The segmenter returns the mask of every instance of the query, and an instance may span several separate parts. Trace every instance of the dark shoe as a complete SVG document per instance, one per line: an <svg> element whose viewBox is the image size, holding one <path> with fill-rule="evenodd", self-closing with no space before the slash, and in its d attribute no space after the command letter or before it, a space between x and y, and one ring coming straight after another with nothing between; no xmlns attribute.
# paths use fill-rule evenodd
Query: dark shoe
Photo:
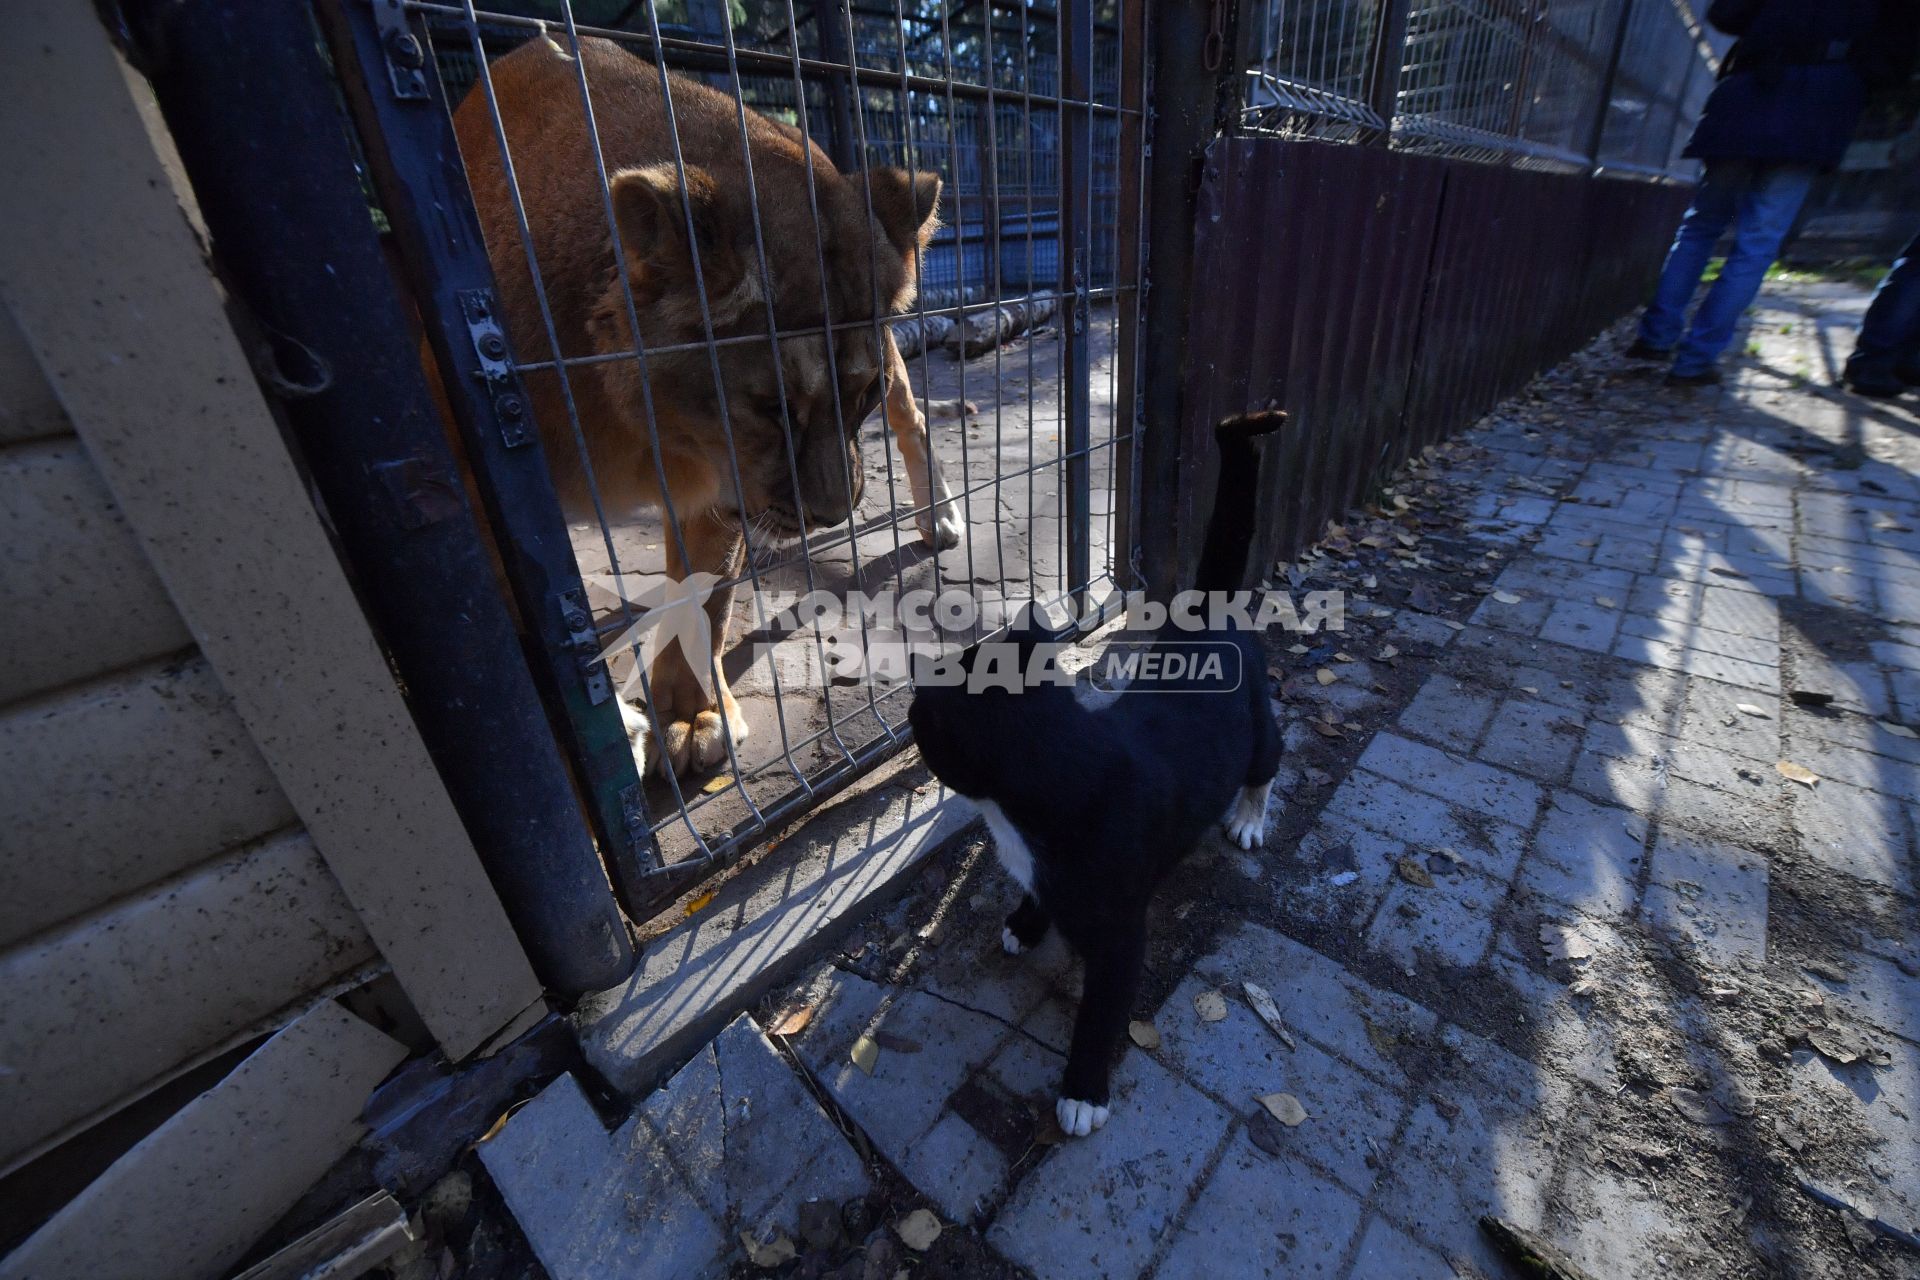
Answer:
<svg viewBox="0 0 1920 1280"><path fill-rule="evenodd" d="M1896 375L1877 373L1850 374L1844 377L1845 386L1856 394L1877 399L1893 399L1902 395L1908 388L1908 384Z"/></svg>
<svg viewBox="0 0 1920 1280"><path fill-rule="evenodd" d="M1622 354L1628 359L1654 361L1665 361L1671 358L1671 349L1663 349L1655 347L1643 339L1637 339Z"/></svg>
<svg viewBox="0 0 1920 1280"><path fill-rule="evenodd" d="M1692 388L1715 387L1721 385L1724 379L1718 369L1709 367L1697 373L1684 374L1670 370L1664 380L1666 387Z"/></svg>

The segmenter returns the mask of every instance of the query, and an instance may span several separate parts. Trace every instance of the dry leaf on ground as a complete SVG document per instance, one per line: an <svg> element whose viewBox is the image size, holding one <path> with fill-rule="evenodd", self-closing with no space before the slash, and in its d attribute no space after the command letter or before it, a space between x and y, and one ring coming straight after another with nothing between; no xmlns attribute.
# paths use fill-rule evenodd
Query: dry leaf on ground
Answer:
<svg viewBox="0 0 1920 1280"><path fill-rule="evenodd" d="M943 1229L942 1222L930 1211L924 1208L913 1211L895 1223L895 1232L907 1247L917 1252L924 1252L937 1240Z"/></svg>
<svg viewBox="0 0 1920 1280"><path fill-rule="evenodd" d="M1135 1020L1129 1023L1129 1036L1135 1044L1144 1049L1150 1050L1157 1049L1161 1043L1161 1036L1153 1022Z"/></svg>
<svg viewBox="0 0 1920 1280"><path fill-rule="evenodd" d="M1396 868L1401 878L1419 887L1432 887L1434 883L1430 872L1412 857L1401 857L1396 864Z"/></svg>
<svg viewBox="0 0 1920 1280"><path fill-rule="evenodd" d="M701 789L704 794L715 794L732 785L734 781L733 775L729 773L717 775L706 782Z"/></svg>
<svg viewBox="0 0 1920 1280"><path fill-rule="evenodd" d="M1821 1054L1834 1062L1844 1065L1857 1061L1865 1052L1864 1046L1858 1037L1849 1031L1840 1028L1826 1027L1813 1027L1807 1033L1807 1041Z"/></svg>
<svg viewBox="0 0 1920 1280"><path fill-rule="evenodd" d="M1785 778L1811 788L1819 782L1819 777L1806 767L1790 761L1781 761L1776 763L1776 770Z"/></svg>
<svg viewBox="0 0 1920 1280"><path fill-rule="evenodd" d="M1295 1127L1308 1118L1308 1114L1297 1098L1288 1093L1273 1093L1260 1096L1257 1100L1275 1120L1288 1127Z"/></svg>
<svg viewBox="0 0 1920 1280"><path fill-rule="evenodd" d="M1256 1014L1290 1051L1297 1048L1295 1041L1285 1027L1276 1003L1264 988L1251 982L1242 982L1243 992L1249 1005Z"/></svg>
<svg viewBox="0 0 1920 1280"><path fill-rule="evenodd" d="M1193 1005L1198 1016L1205 1022L1211 1023L1223 1020L1227 1015L1228 1011L1225 999L1219 991L1214 989L1207 989L1196 994L1193 998Z"/></svg>
<svg viewBox="0 0 1920 1280"><path fill-rule="evenodd" d="M1568 926L1553 924L1542 924L1539 929L1539 937L1546 955L1553 959L1575 961L1590 958L1596 952L1593 943L1577 930Z"/></svg>
<svg viewBox="0 0 1920 1280"><path fill-rule="evenodd" d="M689 917L704 909L711 904L716 895L716 891L711 890L689 901L684 909L684 914Z"/></svg>
<svg viewBox="0 0 1920 1280"><path fill-rule="evenodd" d="M1618 608L1618 601L1612 597L1604 596L1597 596L1594 602L1600 607L1609 609Z"/></svg>
<svg viewBox="0 0 1920 1280"><path fill-rule="evenodd" d="M881 1047L872 1037L863 1035L855 1041L850 1052L851 1061L869 1077L873 1074Z"/></svg>
<svg viewBox="0 0 1920 1280"><path fill-rule="evenodd" d="M1905 738L1912 739L1920 736L1915 729L1903 724L1883 720L1878 722L1880 728L1893 735Z"/></svg>
<svg viewBox="0 0 1920 1280"><path fill-rule="evenodd" d="M1323 686L1332 684L1339 678L1337 674L1328 668L1322 667L1316 671L1316 680Z"/></svg>
<svg viewBox="0 0 1920 1280"><path fill-rule="evenodd" d="M777 1231L771 1241L761 1242L750 1231L741 1231L740 1238L750 1262L758 1268L771 1270L777 1268L797 1257L797 1250L791 1239L783 1232Z"/></svg>
<svg viewBox="0 0 1920 1280"><path fill-rule="evenodd" d="M1522 597L1506 591L1496 591L1492 593L1492 598L1497 602L1508 605L1516 605L1522 602Z"/></svg>
<svg viewBox="0 0 1920 1280"><path fill-rule="evenodd" d="M810 1006L803 1006L788 1013L773 1029L772 1034L784 1037L796 1035L808 1025L814 1014L814 1008Z"/></svg>
<svg viewBox="0 0 1920 1280"><path fill-rule="evenodd" d="M1749 716L1762 719L1771 719L1771 715L1765 709L1754 704L1742 702L1735 705L1738 711Z"/></svg>
<svg viewBox="0 0 1920 1280"><path fill-rule="evenodd" d="M1297 655L1302 655L1310 652L1310 648L1304 644L1296 643L1288 647L1288 652Z"/></svg>
<svg viewBox="0 0 1920 1280"><path fill-rule="evenodd" d="M1396 646L1389 644L1382 647L1377 656L1378 660L1388 661L1398 657L1400 652Z"/></svg>

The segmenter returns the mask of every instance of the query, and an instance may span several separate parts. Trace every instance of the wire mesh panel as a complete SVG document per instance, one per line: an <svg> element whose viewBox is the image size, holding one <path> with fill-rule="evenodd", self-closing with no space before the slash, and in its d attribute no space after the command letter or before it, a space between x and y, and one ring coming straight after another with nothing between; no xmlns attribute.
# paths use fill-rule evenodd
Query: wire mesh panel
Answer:
<svg viewBox="0 0 1920 1280"><path fill-rule="evenodd" d="M1241 122L1251 132L1336 141L1388 141L1397 149L1533 168L1583 171L1601 163L1630 171L1685 174L1674 137L1677 125L1695 118L1711 81L1710 54L1689 8L1676 0L1255 0L1247 14L1249 65Z"/></svg>
<svg viewBox="0 0 1920 1280"><path fill-rule="evenodd" d="M377 0L393 93L429 99L450 117L497 298L462 292L455 324L473 334L509 446L540 445L565 519L581 597L568 613L573 645L618 694L581 715L623 715L635 748L624 793L659 889L626 895L654 901L791 818L905 743L911 648L979 637L1027 598L1093 609L1132 583L1133 554L1118 538L1131 496L1122 455L1132 433L1131 361L1120 357L1139 296L1124 228L1139 226L1140 90L1120 73L1142 24L1135 0L1005 3L587 0ZM507 571L522 571L510 533L501 536ZM589 789L622 784L616 769L584 780Z"/></svg>

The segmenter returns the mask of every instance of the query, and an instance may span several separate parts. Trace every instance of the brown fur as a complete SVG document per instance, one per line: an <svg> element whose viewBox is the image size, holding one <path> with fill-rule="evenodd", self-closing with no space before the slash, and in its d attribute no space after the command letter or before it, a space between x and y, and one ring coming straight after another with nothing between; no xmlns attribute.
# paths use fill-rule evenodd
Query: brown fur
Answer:
<svg viewBox="0 0 1920 1280"><path fill-rule="evenodd" d="M477 84L455 112L455 124L516 354L523 363L603 354L629 357L568 368L566 388L553 370L531 370L525 380L563 504L573 519L593 518L587 467L611 518L670 502L685 538L684 549L669 536L668 572L737 575L744 551L741 523L755 519L791 534L847 520L861 495L858 425L884 399L923 508L928 473L925 425L885 324L861 324L827 336L788 331L865 320L903 310L915 297L915 252L935 230L939 179L884 167L850 179L795 130L748 110L746 126L780 357L775 361L737 109L733 99L699 83L673 77L670 94L686 173L684 199L658 71L605 39L580 41L624 262L618 264L572 59L549 39L535 38L492 65L491 77L540 276L538 286L529 267L485 92ZM718 666L715 697L704 694L676 645L654 663L652 708L667 746L663 768L704 767L724 759L721 714L737 740L747 732ZM710 602L717 660L731 601L718 591ZM705 347L707 321L718 338L763 335L762 340ZM810 150L819 221L816 229L803 147ZM647 355L644 382L632 332L635 314ZM542 286L559 351L541 317ZM713 378L716 352L727 412ZM935 474L934 501L949 496Z"/></svg>

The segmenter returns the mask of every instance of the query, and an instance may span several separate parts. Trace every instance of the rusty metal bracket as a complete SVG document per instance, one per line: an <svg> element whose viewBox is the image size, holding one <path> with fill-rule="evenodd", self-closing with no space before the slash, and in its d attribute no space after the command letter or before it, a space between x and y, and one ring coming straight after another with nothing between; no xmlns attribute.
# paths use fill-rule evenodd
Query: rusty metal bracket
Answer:
<svg viewBox="0 0 1920 1280"><path fill-rule="evenodd" d="M398 100L424 102L431 100L425 73L427 52L418 36L411 30L403 0L369 0L373 10L393 96Z"/></svg>
<svg viewBox="0 0 1920 1280"><path fill-rule="evenodd" d="M591 613L585 597L584 587L562 590L555 597L570 648L579 662L586 692L592 704L599 705L613 697L611 677L606 665L598 660L600 651Z"/></svg>
<svg viewBox="0 0 1920 1280"><path fill-rule="evenodd" d="M477 374L490 389L494 412L503 442L509 447L520 447L531 442L526 399L519 387L509 345L496 317L497 311L492 290L470 289L458 292L458 301L480 366Z"/></svg>

